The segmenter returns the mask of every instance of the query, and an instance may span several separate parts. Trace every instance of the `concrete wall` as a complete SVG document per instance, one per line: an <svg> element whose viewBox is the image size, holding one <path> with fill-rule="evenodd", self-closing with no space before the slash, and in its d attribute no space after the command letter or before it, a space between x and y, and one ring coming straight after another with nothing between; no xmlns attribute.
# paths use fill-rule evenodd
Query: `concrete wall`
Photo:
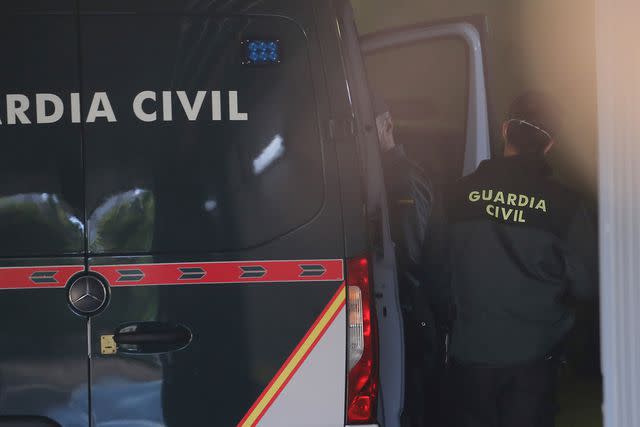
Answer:
<svg viewBox="0 0 640 427"><path fill-rule="evenodd" d="M358 26L362 34L401 25L478 14L488 16L489 32L488 52L491 72L490 93L497 119L503 118L511 100L521 92L532 89L545 91L554 95L563 113L563 125L559 131L558 144L551 157L558 174L570 184L579 188L595 197L597 179L596 138L595 33L594 0L352 0Z"/></svg>

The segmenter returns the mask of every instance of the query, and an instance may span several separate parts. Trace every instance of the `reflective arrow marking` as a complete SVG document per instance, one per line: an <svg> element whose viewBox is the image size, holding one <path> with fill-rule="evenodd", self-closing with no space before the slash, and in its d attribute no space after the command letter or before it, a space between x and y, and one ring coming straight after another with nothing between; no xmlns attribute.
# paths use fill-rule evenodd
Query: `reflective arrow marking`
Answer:
<svg viewBox="0 0 640 427"><path fill-rule="evenodd" d="M239 276L242 278L259 278L264 277L267 272L265 268L261 266L241 266L240 269L242 270L242 274Z"/></svg>
<svg viewBox="0 0 640 427"><path fill-rule="evenodd" d="M179 280L198 280L203 278L207 274L202 268L196 267L181 267L177 269L183 274L179 278Z"/></svg>
<svg viewBox="0 0 640 427"><path fill-rule="evenodd" d="M67 282L72 276L85 270L84 265L60 265L50 266L22 266L0 267L0 290L19 289L61 288L64 288Z"/></svg>
<svg viewBox="0 0 640 427"><path fill-rule="evenodd" d="M300 267L302 271L300 275L300 277L317 277L321 276L325 274L326 270L322 265L300 265Z"/></svg>
<svg viewBox="0 0 640 427"><path fill-rule="evenodd" d="M137 269L128 269L124 270L117 270L120 275L116 282L138 282L144 278L144 274L141 270Z"/></svg>
<svg viewBox="0 0 640 427"><path fill-rule="evenodd" d="M30 278L33 283L40 284L54 284L59 282L54 277L57 273L57 271L41 271L31 274Z"/></svg>
<svg viewBox="0 0 640 427"><path fill-rule="evenodd" d="M90 265L90 271L97 273L104 277L111 286L134 286L177 285L181 286L201 284L264 283L309 282L344 282L344 268L342 260L305 260L233 261L132 264L108 265ZM136 281L120 280L125 272L136 271L137 276L143 273L143 277Z"/></svg>

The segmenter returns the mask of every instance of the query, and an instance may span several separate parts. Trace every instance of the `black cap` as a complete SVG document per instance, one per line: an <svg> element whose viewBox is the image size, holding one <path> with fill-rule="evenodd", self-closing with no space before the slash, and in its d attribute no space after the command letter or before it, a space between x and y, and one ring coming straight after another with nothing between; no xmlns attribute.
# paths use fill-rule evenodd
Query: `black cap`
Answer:
<svg viewBox="0 0 640 427"><path fill-rule="evenodd" d="M509 109L509 115L508 119L524 120L544 130L553 137L559 126L559 115L556 105L552 98L544 93L536 91L529 91L517 97L512 103Z"/></svg>

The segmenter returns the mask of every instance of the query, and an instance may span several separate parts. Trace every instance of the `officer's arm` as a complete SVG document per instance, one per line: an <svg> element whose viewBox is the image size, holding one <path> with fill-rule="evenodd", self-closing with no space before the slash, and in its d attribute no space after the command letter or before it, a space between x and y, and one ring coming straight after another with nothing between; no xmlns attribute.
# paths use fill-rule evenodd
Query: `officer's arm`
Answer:
<svg viewBox="0 0 640 427"><path fill-rule="evenodd" d="M598 289L598 254L597 229L593 216L586 207L585 205L581 205L577 210L568 227L566 238L566 250L565 257L568 276L573 296L579 299L590 299L597 295Z"/></svg>

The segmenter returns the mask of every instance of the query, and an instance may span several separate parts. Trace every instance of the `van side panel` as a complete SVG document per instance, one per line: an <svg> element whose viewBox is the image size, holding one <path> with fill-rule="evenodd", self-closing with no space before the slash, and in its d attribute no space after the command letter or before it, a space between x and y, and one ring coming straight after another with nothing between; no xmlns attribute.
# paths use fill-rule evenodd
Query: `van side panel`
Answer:
<svg viewBox="0 0 640 427"><path fill-rule="evenodd" d="M106 91L113 112L86 126L89 268L111 284L111 305L92 321L92 409L97 423L151 422L171 426L200 425L247 425L282 426L282 410L290 415L289 425L343 425L346 345L343 229L333 142L325 138L326 100L312 34L292 20L280 17L195 15L139 13L133 14L81 14L81 41L84 105L87 116L97 93ZM194 336L182 351L154 354L101 354L100 342L121 326L151 321L185 325ZM249 65L246 48L253 40L279 43L280 62ZM302 389L313 396L318 388L332 391L307 401L308 418L293 397Z"/></svg>
<svg viewBox="0 0 640 427"><path fill-rule="evenodd" d="M3 60L0 69L0 310L3 326L0 330L0 424L13 425L17 422L38 422L32 425L55 425L43 416L65 426L88 426L88 386L86 321L69 311L65 286L70 278L85 269L84 248L84 217L81 131L71 118L71 94L79 92L76 19L69 1L43 7L42 2L31 1L21 2L3 2L0 17L0 37L3 41Z"/></svg>

